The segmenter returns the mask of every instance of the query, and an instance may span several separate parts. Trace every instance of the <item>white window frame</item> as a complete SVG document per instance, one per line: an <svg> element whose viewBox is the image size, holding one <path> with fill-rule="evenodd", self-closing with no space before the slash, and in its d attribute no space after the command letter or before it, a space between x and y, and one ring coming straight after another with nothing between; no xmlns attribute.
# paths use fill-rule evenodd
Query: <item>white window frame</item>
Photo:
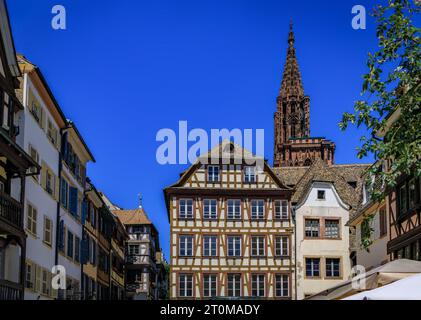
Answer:
<svg viewBox="0 0 421 320"><path fill-rule="evenodd" d="M216 257L217 255L218 250L217 249L218 243L218 239L217 235L203 235L203 256L208 257Z"/></svg>
<svg viewBox="0 0 421 320"><path fill-rule="evenodd" d="M252 286L251 295L254 297L265 297L266 295L266 276L263 274L252 274L251 278L251 288ZM261 294L261 292L263 289L263 294Z"/></svg>
<svg viewBox="0 0 421 320"><path fill-rule="evenodd" d="M256 167L252 166L245 166L244 169L244 183L256 183L257 181L256 171Z"/></svg>
<svg viewBox="0 0 421 320"><path fill-rule="evenodd" d="M193 199L185 198L179 200L179 218L182 219L193 219L194 217L194 204Z"/></svg>
<svg viewBox="0 0 421 320"><path fill-rule="evenodd" d="M217 274L204 274L203 277L203 297L209 298L218 296L217 295L218 285L218 278Z"/></svg>
<svg viewBox="0 0 421 320"><path fill-rule="evenodd" d="M275 296L279 298L286 298L290 297L290 276L287 274L275 274ZM278 290L282 291L281 292L281 295L278 294ZM286 289L287 294L284 294L284 292ZM278 277L280 277L280 281L278 281ZM285 281L285 278L286 279L288 280ZM280 285L279 287L277 286Z"/></svg>
<svg viewBox="0 0 421 320"><path fill-rule="evenodd" d="M242 291L242 275L240 274L227 274L227 296L232 297L241 297ZM230 291L232 291L232 294L230 294Z"/></svg>
<svg viewBox="0 0 421 320"><path fill-rule="evenodd" d="M220 167L216 165L209 165L207 168L207 174L208 182L215 183L220 182Z"/></svg>
<svg viewBox="0 0 421 320"><path fill-rule="evenodd" d="M180 235L179 238L179 256L182 257L191 257L193 256L194 244L194 236L192 235Z"/></svg>
<svg viewBox="0 0 421 320"><path fill-rule="evenodd" d="M341 259L339 258L326 258L325 261L325 274L326 278L340 278L341 276ZM334 261L337 261L338 263L338 275L334 275L335 270L334 266L335 267ZM328 266L330 267L331 275L328 275ZM328 260L332 260L331 263L328 263Z"/></svg>
<svg viewBox="0 0 421 320"><path fill-rule="evenodd" d="M288 257L290 254L289 249L289 245L290 237L288 236L276 236L275 239L275 255L278 257ZM286 255L285 253L286 250Z"/></svg>
<svg viewBox="0 0 421 320"><path fill-rule="evenodd" d="M218 217L218 200L216 199L204 199L203 202L203 219L206 220L216 220Z"/></svg>
<svg viewBox="0 0 421 320"><path fill-rule="evenodd" d="M288 200L275 200L275 219L280 220L288 220L289 218L289 209Z"/></svg>
<svg viewBox="0 0 421 320"><path fill-rule="evenodd" d="M251 236L251 256L254 257L264 257L266 254L266 250L265 246L266 240L265 236Z"/></svg>
<svg viewBox="0 0 421 320"><path fill-rule="evenodd" d="M340 237L340 220L338 219L326 219L324 220L325 228L325 238L330 239L339 239ZM336 222L337 231L336 236L332 236L332 228L330 227L328 232L328 229L327 224L331 222Z"/></svg>
<svg viewBox="0 0 421 320"><path fill-rule="evenodd" d="M251 219L254 220L264 220L265 218L265 200L261 199L255 199L251 200Z"/></svg>
<svg viewBox="0 0 421 320"><path fill-rule="evenodd" d="M242 255L242 237L238 235L230 235L232 236L227 236L227 256L230 257L241 257Z"/></svg>
<svg viewBox="0 0 421 320"><path fill-rule="evenodd" d="M227 202L227 209L228 207L227 214L227 219L230 220L241 220L242 216L241 200L239 199L228 199Z"/></svg>
<svg viewBox="0 0 421 320"><path fill-rule="evenodd" d="M193 297L194 286L193 279L193 275L191 274L179 274L179 280L178 278L179 284L179 297ZM191 294L188 294L189 288L190 286Z"/></svg>

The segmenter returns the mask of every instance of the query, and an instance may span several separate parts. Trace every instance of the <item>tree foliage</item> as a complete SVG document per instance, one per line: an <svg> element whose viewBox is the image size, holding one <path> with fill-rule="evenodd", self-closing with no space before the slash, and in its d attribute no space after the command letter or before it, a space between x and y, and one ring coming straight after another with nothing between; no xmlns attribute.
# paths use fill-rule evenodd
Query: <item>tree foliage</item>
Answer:
<svg viewBox="0 0 421 320"><path fill-rule="evenodd" d="M394 186L398 177L403 174L421 175L421 111L420 107L421 95L421 69L420 28L415 26L413 20L420 12L421 6L418 0L388 0L387 5L377 5L372 14L376 20L376 34L378 41L378 52L368 54L368 72L363 76L364 80L362 88L361 99L355 102L353 113L344 113L339 127L344 131L350 123L358 128L365 127L369 133L361 137L361 145L358 149L358 157L362 158L372 153L376 160L387 159L391 161L387 171L380 171L378 166L374 166L369 170L389 186ZM381 193L373 189L373 198L382 197ZM392 114L400 114L397 120L391 123Z"/></svg>

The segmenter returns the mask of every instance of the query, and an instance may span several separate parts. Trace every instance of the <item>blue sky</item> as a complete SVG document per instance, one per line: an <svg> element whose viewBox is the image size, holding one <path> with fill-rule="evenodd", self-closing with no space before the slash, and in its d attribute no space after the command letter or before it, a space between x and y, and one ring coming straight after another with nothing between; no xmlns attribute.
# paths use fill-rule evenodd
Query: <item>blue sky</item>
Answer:
<svg viewBox="0 0 421 320"><path fill-rule="evenodd" d="M75 122L97 160L88 167L88 173L98 188L106 193L112 201L125 208L134 208L138 205L137 194L142 193L144 207L159 230L161 245L169 259L169 227L162 189L176 181L186 165L160 166L154 157L159 144L154 138L160 128L178 128L178 121L187 119L189 128L216 128L265 129L265 155L272 164L273 140L273 118L287 47L287 37L290 19L294 20L297 54L306 94L311 97L311 132L313 136L325 136L337 143L336 163L370 162L371 158L358 160L355 149L358 145L360 133L354 129L341 133L338 127L342 112L352 110L353 103L359 96L367 53L376 49L376 41L373 19L368 16L367 29L357 31L351 28L351 7L361 3L370 11L374 1L365 0L335 1L205 0L201 1L179 0L139 1L87 0L9 0L8 5L17 50L41 68L65 114ZM67 11L67 31L56 31L51 28L51 8L56 4L64 5Z"/></svg>

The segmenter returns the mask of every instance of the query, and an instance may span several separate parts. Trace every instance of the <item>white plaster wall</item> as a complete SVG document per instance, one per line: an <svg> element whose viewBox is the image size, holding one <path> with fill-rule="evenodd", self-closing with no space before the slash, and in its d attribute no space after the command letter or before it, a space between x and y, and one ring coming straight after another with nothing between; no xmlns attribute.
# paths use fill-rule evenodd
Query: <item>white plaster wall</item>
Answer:
<svg viewBox="0 0 421 320"><path fill-rule="evenodd" d="M350 273L351 265L349 257L349 228L345 226L349 218L349 212L338 196L332 184L328 183L313 183L312 187L309 192L308 196L296 211L297 261L297 298L302 299L308 294L314 294L333 286L342 281L348 279ZM325 240L313 239L315 240L304 239L304 217L312 217L341 218L340 230L341 240ZM337 280L324 279L324 257L340 257L342 260L342 271L343 279ZM320 268L322 279L305 279L305 257L321 257L321 263ZM317 190L325 190L325 200L317 200Z"/></svg>
<svg viewBox="0 0 421 320"><path fill-rule="evenodd" d="M26 259L27 259L50 271L54 264L56 239L55 236L57 205L57 201L43 189L39 182L32 177L26 177L25 188L25 206L24 225L26 228L27 214L27 208L28 202L37 209L37 234L35 238L33 235L28 234L27 240ZM50 119L59 131L54 119L41 98L26 73L24 76L24 99L23 104L24 110L18 113L17 117L20 129L20 133L17 138L17 142L29 155L29 146L32 145L37 151L39 155L39 164L45 162L57 177L58 175L58 168L59 154L57 149L49 140L47 136L46 129L41 128L30 112L27 103L27 96L30 89L40 104L44 111L46 119L45 123ZM51 247L47 246L43 241L44 223L44 216L47 216L52 222L52 242ZM25 289L25 299L37 299L39 294ZM14 188L19 189L18 185L20 181L16 180Z"/></svg>

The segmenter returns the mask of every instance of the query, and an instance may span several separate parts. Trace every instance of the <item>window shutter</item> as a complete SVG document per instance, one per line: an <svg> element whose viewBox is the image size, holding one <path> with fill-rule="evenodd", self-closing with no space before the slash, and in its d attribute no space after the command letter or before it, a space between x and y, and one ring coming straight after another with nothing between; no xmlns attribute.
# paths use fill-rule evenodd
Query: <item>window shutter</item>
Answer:
<svg viewBox="0 0 421 320"><path fill-rule="evenodd" d="M31 276L31 289L35 290L36 278L36 265L34 263L30 263L31 267L31 273L30 278Z"/></svg>
<svg viewBox="0 0 421 320"><path fill-rule="evenodd" d="M71 187L70 186L69 199L69 206L70 212L73 216L77 216L77 208L78 196L78 192L77 188Z"/></svg>
<svg viewBox="0 0 421 320"><path fill-rule="evenodd" d="M86 176L86 167L84 165L80 164L80 172L81 180L83 185L85 184Z"/></svg>
<svg viewBox="0 0 421 320"><path fill-rule="evenodd" d="M40 115L41 116L40 123L42 128L45 129L46 127L46 117L44 109L40 106L40 112L41 110Z"/></svg>
<svg viewBox="0 0 421 320"><path fill-rule="evenodd" d="M46 176L47 174L45 164L46 163L42 162L41 167L41 185L45 190L46 186Z"/></svg>
<svg viewBox="0 0 421 320"><path fill-rule="evenodd" d="M42 271L40 266L39 265L35 265L34 264L36 273L35 278L35 291L37 292L41 292L41 285Z"/></svg>

